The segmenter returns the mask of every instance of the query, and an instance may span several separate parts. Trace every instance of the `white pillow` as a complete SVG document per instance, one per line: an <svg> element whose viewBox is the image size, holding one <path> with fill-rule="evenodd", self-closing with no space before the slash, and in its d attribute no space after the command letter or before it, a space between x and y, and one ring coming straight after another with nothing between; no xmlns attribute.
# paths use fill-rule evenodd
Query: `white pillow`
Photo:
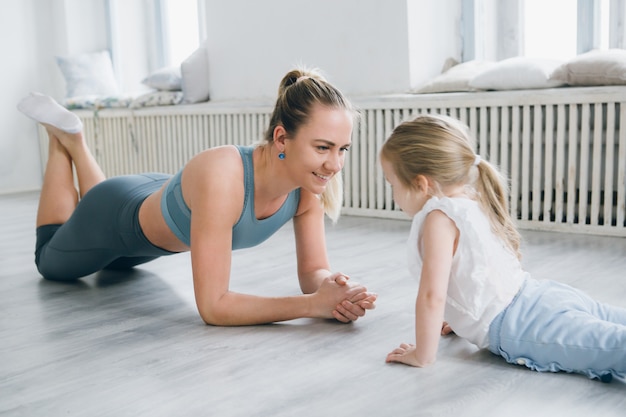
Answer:
<svg viewBox="0 0 626 417"><path fill-rule="evenodd" d="M181 63L183 103L195 103L209 100L209 65L208 52L206 46L201 46Z"/></svg>
<svg viewBox="0 0 626 417"><path fill-rule="evenodd" d="M562 81L570 85L583 86L612 85L626 85L626 50L622 49L609 49L607 50L595 50L581 54L565 63L555 70L552 75L552 79Z"/></svg>
<svg viewBox="0 0 626 417"><path fill-rule="evenodd" d="M149 87L157 90L172 91L180 91L182 88L182 79L180 66L174 66L170 67L165 67L155 71L142 80L143 84Z"/></svg>
<svg viewBox="0 0 626 417"><path fill-rule="evenodd" d="M69 57L56 57L57 63L66 81L66 98L95 95L102 96L107 96L116 95L119 91L112 64L108 51L101 51L99 52L81 54Z"/></svg>
<svg viewBox="0 0 626 417"><path fill-rule="evenodd" d="M470 86L478 89L493 90L510 90L550 88L565 85L564 81L554 80L550 78L555 69L564 62L552 59L547 59L523 57L515 57L500 61L488 69L475 76L469 83Z"/></svg>
<svg viewBox="0 0 626 417"><path fill-rule="evenodd" d="M476 91L477 88L470 86L469 82L478 74L494 65L492 61L486 61L472 60L455 65L450 68L429 82L417 89L410 92L422 94L427 93L455 92L472 91Z"/></svg>
<svg viewBox="0 0 626 417"><path fill-rule="evenodd" d="M150 107L157 106L175 105L181 103L183 98L183 93L180 91L157 91L144 94L134 99L130 104L130 108Z"/></svg>

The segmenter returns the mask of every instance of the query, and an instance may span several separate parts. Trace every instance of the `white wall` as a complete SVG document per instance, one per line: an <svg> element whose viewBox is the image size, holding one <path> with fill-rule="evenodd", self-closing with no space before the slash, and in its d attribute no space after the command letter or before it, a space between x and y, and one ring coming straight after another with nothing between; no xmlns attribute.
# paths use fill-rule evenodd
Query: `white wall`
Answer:
<svg viewBox="0 0 626 417"><path fill-rule="evenodd" d="M0 192L10 192L31 189L37 189L40 185L39 150L36 138L36 126L18 112L15 106L24 93L31 90L46 90L50 85L51 76L39 52L40 48L45 50L54 40L54 34L46 34L41 29L39 16L51 16L51 9L48 2L38 2L34 0L13 1L9 0L0 0L0 39L0 56L4 57L0 72L0 86L2 93L0 104L0 125L4 126L0 139Z"/></svg>
<svg viewBox="0 0 626 417"><path fill-rule="evenodd" d="M409 87L407 9L406 0L341 0L319 0L313 1L273 0L259 1L231 0L227 2L219 0L207 0L207 38L210 64L211 100L229 100L235 98L275 97L279 81L290 68L300 63L321 68L333 83L349 95L360 95L403 91Z"/></svg>
<svg viewBox="0 0 626 417"><path fill-rule="evenodd" d="M460 37L458 33L461 2L457 0L315 0L205 0L207 39L210 61L211 100L273 100L280 80L286 71L298 63L321 68L331 81L351 97L387 93L403 92L437 74L448 55L460 59ZM36 124L16 111L15 104L30 91L40 91L62 100L66 87L53 57L107 49L110 40L106 31L106 0L0 0L0 53L5 57L0 72L0 81L3 94L0 103L0 122L5 129L0 138L0 193L37 189L41 184ZM114 62L125 75L119 81L126 90L135 91L150 65L149 26L145 21L150 14L148 0L109 0L117 9L121 34L115 41L125 46Z"/></svg>

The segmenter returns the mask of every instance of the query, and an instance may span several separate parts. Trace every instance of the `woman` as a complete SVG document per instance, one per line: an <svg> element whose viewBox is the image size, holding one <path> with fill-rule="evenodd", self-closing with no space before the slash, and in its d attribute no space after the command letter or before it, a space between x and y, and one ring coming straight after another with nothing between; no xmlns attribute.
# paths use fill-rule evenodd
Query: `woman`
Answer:
<svg viewBox="0 0 626 417"><path fill-rule="evenodd" d="M45 95L32 94L21 101L17 109L45 126L50 140L49 155L41 192L37 220L36 264L44 278L55 280L73 280L105 268L129 268L163 255L191 251L195 297L200 316L209 325L246 325L274 322L304 317L334 318L342 322L354 321L374 306L376 296L361 285L349 282L346 275L330 272L324 237L324 212L336 221L341 205L341 171L350 144L354 113L350 104L338 90L313 71L294 70L285 75L280 85L278 97L264 141L256 147L223 146L203 151L194 157L174 176L155 173L116 177L107 180L83 140L81 120ZM229 288L232 250L256 245L266 239L292 217L296 241L299 283L304 294L290 297L261 297L231 292ZM71 165L75 167L79 188L77 195Z"/></svg>

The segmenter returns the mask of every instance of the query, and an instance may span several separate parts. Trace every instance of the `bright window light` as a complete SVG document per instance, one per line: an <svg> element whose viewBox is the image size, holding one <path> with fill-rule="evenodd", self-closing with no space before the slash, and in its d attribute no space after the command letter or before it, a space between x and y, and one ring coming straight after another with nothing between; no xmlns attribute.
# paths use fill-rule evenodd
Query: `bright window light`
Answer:
<svg viewBox="0 0 626 417"><path fill-rule="evenodd" d="M525 0L525 23L524 31L525 37L524 47L526 56L541 58L566 59L576 56L577 50L577 12L576 1L568 0Z"/></svg>
<svg viewBox="0 0 626 417"><path fill-rule="evenodd" d="M163 12L165 28L165 47L166 52L165 57L167 65L178 65L199 47L198 13L197 0L163 0Z"/></svg>
<svg viewBox="0 0 626 417"><path fill-rule="evenodd" d="M609 30L610 26L609 17L610 0L601 0L600 7L601 8L600 15L601 22L600 27L600 49L608 49L609 45Z"/></svg>

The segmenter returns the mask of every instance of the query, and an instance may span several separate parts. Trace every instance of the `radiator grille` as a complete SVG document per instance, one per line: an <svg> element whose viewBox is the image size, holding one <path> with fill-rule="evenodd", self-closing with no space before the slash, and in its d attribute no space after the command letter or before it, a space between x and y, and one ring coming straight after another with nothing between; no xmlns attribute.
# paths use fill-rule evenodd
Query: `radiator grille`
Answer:
<svg viewBox="0 0 626 417"><path fill-rule="evenodd" d="M348 154L344 171L344 214L378 217L406 218L393 203L390 187L385 183L378 161L378 153L383 142L397 124L423 113L448 114L467 123L476 141L477 153L498 166L510 177L510 208L520 228L565 231L607 235L626 236L626 104L626 94L597 94L571 94L584 89L573 89L567 92L529 96L520 94L481 93L408 96L360 103L362 117L355 127L352 147ZM206 148L226 144L253 144L261 139L268 123L271 109L266 107L232 108L179 106L168 109L108 110L96 112L78 111L85 125L85 137L107 176L150 171L176 173L190 157ZM42 131L42 154L44 162L47 143Z"/></svg>

